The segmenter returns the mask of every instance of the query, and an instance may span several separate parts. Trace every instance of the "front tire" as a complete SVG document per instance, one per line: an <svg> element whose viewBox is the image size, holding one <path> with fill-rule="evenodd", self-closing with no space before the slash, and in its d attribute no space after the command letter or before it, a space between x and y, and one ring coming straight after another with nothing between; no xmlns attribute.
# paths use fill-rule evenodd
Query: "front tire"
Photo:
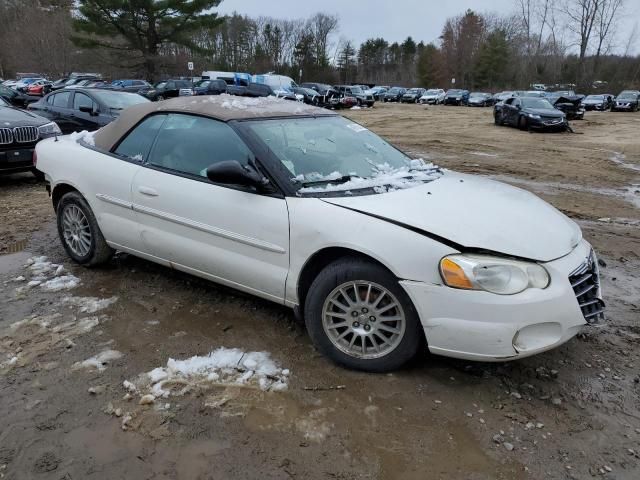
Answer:
<svg viewBox="0 0 640 480"><path fill-rule="evenodd" d="M415 356L424 338L417 313L409 297L393 275L380 266L361 259L339 259L321 271L312 284L304 305L305 321L311 339L318 350L335 362L352 369L374 372L385 372L397 369Z"/></svg>
<svg viewBox="0 0 640 480"><path fill-rule="evenodd" d="M89 267L97 266L108 262L114 253L113 249L108 246L91 209L80 193L73 191L64 195L57 204L57 226L60 239L68 255L77 263Z"/></svg>
<svg viewBox="0 0 640 480"><path fill-rule="evenodd" d="M528 122L526 118L527 117L521 116L520 117L518 121L518 127L522 130L528 130Z"/></svg>

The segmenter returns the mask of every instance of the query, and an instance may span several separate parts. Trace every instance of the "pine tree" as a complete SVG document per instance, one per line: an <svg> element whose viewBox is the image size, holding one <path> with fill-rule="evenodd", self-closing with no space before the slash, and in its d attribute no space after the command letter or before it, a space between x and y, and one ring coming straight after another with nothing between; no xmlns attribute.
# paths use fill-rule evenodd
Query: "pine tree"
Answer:
<svg viewBox="0 0 640 480"><path fill-rule="evenodd" d="M222 23L223 19L218 18L217 14L209 12L212 8L219 6L220 0L78 0L78 16L74 19L73 26L76 33L71 40L78 46L88 48L105 48L122 53L125 56L132 56L139 66L144 67L148 80L154 80L160 48L171 44L188 48L197 53L207 53L207 49L194 42L195 33L204 29L213 29Z"/></svg>

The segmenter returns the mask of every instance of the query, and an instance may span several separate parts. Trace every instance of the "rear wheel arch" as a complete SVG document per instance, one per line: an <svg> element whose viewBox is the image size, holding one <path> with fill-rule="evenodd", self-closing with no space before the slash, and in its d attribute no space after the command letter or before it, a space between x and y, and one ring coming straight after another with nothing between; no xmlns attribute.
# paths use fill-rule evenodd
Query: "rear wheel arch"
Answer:
<svg viewBox="0 0 640 480"><path fill-rule="evenodd" d="M57 211L58 205L63 196L68 193L74 191L80 193L75 187L69 184L64 183L60 183L53 188L51 196L54 210Z"/></svg>

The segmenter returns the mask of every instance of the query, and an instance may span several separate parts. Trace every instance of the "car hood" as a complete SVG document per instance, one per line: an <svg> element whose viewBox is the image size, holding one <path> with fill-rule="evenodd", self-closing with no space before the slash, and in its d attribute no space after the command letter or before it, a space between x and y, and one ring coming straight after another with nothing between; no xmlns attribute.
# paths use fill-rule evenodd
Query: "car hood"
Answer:
<svg viewBox="0 0 640 480"><path fill-rule="evenodd" d="M543 116L552 117L556 117L561 118L564 114L560 110L556 109L547 109L543 108L539 109L531 108L523 108L522 110L524 113Z"/></svg>
<svg viewBox="0 0 640 480"><path fill-rule="evenodd" d="M0 128L13 128L23 126L40 126L50 122L50 120L27 111L12 107L0 107Z"/></svg>
<svg viewBox="0 0 640 480"><path fill-rule="evenodd" d="M550 205L530 192L482 177L446 172L441 178L417 187L383 194L333 198L322 198L323 201L421 231L439 241L449 241L457 249L484 250L527 259L546 262L567 255L581 241L582 235L577 224Z"/></svg>
<svg viewBox="0 0 640 480"><path fill-rule="evenodd" d="M582 100L583 105L584 104L600 104L605 102L605 100L595 99L586 99Z"/></svg>

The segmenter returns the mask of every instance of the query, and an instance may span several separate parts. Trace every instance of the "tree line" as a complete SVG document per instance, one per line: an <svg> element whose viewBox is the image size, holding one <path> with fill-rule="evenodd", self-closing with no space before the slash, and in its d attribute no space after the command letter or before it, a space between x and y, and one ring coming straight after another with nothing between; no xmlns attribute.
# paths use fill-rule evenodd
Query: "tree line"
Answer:
<svg viewBox="0 0 640 480"><path fill-rule="evenodd" d="M261 73L272 71L288 75L297 80L333 83L358 83L448 88L452 85L475 89L527 88L530 83L574 83L589 90L596 81L605 81L616 87L632 86L640 81L640 56L631 54L636 37L635 28L627 38L620 38L616 28L625 13L625 0L514 0L514 11L508 14L483 13L470 10L445 20L438 42L426 43L407 37L403 42L390 42L382 38L370 38L358 46L341 32L338 16L320 12L308 18L293 20L239 15L218 16L215 11L221 0L155 0L147 1L89 0L0 0L0 77L8 78L19 72L36 72L55 77L74 71L99 72L108 77L138 77L152 80L189 74L186 68L188 60L195 63L196 71L215 70Z"/></svg>

